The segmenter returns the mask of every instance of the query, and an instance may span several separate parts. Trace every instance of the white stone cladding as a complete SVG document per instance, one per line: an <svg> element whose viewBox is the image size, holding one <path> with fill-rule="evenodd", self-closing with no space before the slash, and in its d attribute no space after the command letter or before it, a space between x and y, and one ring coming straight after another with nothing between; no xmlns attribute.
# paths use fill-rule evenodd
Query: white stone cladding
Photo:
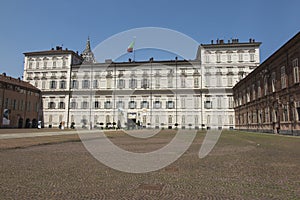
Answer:
<svg viewBox="0 0 300 200"><path fill-rule="evenodd" d="M237 82L243 78L259 65L260 61L259 47L261 43L257 42L250 38L249 43L239 43L237 39L234 39L225 43L221 40L214 44L210 44L200 45L197 55L198 55L198 60L201 60L201 67L203 76L202 83L204 92L203 93L203 101L204 105L203 122L206 128L208 127L215 128L234 128L235 121L234 123L233 95L232 88Z"/></svg>
<svg viewBox="0 0 300 200"><path fill-rule="evenodd" d="M25 53L24 74L24 79L41 89L43 94L43 110L45 127L57 127L62 121L69 127L74 121L76 128L103 128L108 127L136 128L137 124L145 128L176 128L175 123L180 128L194 128L198 129L220 128L225 129L234 128L234 118L232 87L255 68L259 65L259 43L252 40L247 43L239 43L236 39L227 43L219 42L215 44L200 45L198 51L196 59L191 61L182 60L130 62L121 62L102 63L84 62L80 56L72 51L62 49L47 51Z"/></svg>

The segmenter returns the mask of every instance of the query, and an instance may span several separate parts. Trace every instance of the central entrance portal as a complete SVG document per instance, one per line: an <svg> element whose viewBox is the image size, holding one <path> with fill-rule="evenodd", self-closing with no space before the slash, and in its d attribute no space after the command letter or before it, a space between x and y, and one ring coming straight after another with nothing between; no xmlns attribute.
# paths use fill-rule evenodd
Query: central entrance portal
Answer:
<svg viewBox="0 0 300 200"><path fill-rule="evenodd" d="M135 113L128 113L127 116L127 128L130 129L135 129L137 125L137 114Z"/></svg>

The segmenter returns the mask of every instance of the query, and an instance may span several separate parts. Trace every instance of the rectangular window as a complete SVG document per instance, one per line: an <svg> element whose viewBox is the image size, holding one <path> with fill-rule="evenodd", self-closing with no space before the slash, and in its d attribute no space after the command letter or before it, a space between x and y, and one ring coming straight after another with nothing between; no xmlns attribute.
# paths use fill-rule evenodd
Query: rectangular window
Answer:
<svg viewBox="0 0 300 200"><path fill-rule="evenodd" d="M274 71L271 76L272 91L273 92L277 91L276 90L276 74Z"/></svg>
<svg viewBox="0 0 300 200"><path fill-rule="evenodd" d="M100 102L99 101L95 101L94 103L94 107L95 109L99 109L100 107Z"/></svg>
<svg viewBox="0 0 300 200"><path fill-rule="evenodd" d="M266 77L264 80L264 95L267 95L268 93L268 80Z"/></svg>
<svg viewBox="0 0 300 200"><path fill-rule="evenodd" d="M93 88L96 89L98 88L98 80L93 80Z"/></svg>
<svg viewBox="0 0 300 200"><path fill-rule="evenodd" d="M197 108L195 109L199 108L199 100L198 96L194 96L194 108Z"/></svg>
<svg viewBox="0 0 300 200"><path fill-rule="evenodd" d="M194 116L195 122L196 127L197 126L199 122L199 118L198 115L196 115Z"/></svg>
<svg viewBox="0 0 300 200"><path fill-rule="evenodd" d="M300 121L300 107L298 107L296 108L297 114L298 119L296 120Z"/></svg>
<svg viewBox="0 0 300 200"><path fill-rule="evenodd" d="M154 101L154 108L157 109L161 108L161 102L159 101Z"/></svg>
<svg viewBox="0 0 300 200"><path fill-rule="evenodd" d="M281 89L287 88L286 87L286 75L285 66L282 66L281 69Z"/></svg>
<svg viewBox="0 0 300 200"><path fill-rule="evenodd" d="M283 105L283 114L282 112L283 117L283 121L289 121L288 105Z"/></svg>
<svg viewBox="0 0 300 200"><path fill-rule="evenodd" d="M55 103L54 102L50 102L48 106L49 109L55 109Z"/></svg>
<svg viewBox="0 0 300 200"><path fill-rule="evenodd" d="M143 78L141 81L141 88L145 88L143 89L149 88L149 80L147 78Z"/></svg>
<svg viewBox="0 0 300 200"><path fill-rule="evenodd" d="M147 116L145 114L142 119L143 126L146 126L147 122Z"/></svg>
<svg viewBox="0 0 300 200"><path fill-rule="evenodd" d="M233 125L233 115L229 115L229 124L232 125Z"/></svg>
<svg viewBox="0 0 300 200"><path fill-rule="evenodd" d="M160 88L160 77L158 76L156 77L155 78L155 88Z"/></svg>
<svg viewBox="0 0 300 200"><path fill-rule="evenodd" d="M78 81L76 80L72 80L72 83L71 88L74 89L78 89Z"/></svg>
<svg viewBox="0 0 300 200"><path fill-rule="evenodd" d="M254 53L250 53L250 62L254 62L255 61L254 57Z"/></svg>
<svg viewBox="0 0 300 200"><path fill-rule="evenodd" d="M299 72L298 61L298 57L296 60L295 58L292 62L293 69L294 83L299 83Z"/></svg>
<svg viewBox="0 0 300 200"><path fill-rule="evenodd" d="M5 99L4 108L8 108L8 103L9 99L7 98Z"/></svg>
<svg viewBox="0 0 300 200"><path fill-rule="evenodd" d="M173 87L173 76L168 76L168 87L171 88Z"/></svg>
<svg viewBox="0 0 300 200"><path fill-rule="evenodd" d="M206 83L206 87L212 86L211 85L211 80L210 82L211 78L208 74L205 78L206 78L205 85Z"/></svg>
<svg viewBox="0 0 300 200"><path fill-rule="evenodd" d="M174 101L167 101L166 106L167 109L173 109L175 106Z"/></svg>
<svg viewBox="0 0 300 200"><path fill-rule="evenodd" d="M172 115L169 115L168 118L168 123L171 124L172 124Z"/></svg>
<svg viewBox="0 0 300 200"><path fill-rule="evenodd" d="M111 109L112 108L112 104L111 101L106 101L104 105L104 108L107 109Z"/></svg>
<svg viewBox="0 0 300 200"><path fill-rule="evenodd" d="M56 81L50 81L50 89L56 89Z"/></svg>
<svg viewBox="0 0 300 200"><path fill-rule="evenodd" d="M204 107L207 109L211 109L212 107L212 102L209 100L208 100L204 102Z"/></svg>
<svg viewBox="0 0 300 200"><path fill-rule="evenodd" d="M199 78L198 77L194 77L194 87L197 88L199 87Z"/></svg>
<svg viewBox="0 0 300 200"><path fill-rule="evenodd" d="M264 114L265 118L265 122L269 122L269 108L265 108L265 116Z"/></svg>
<svg viewBox="0 0 300 200"><path fill-rule="evenodd" d="M129 82L129 86L132 90L133 89L137 88L137 80L135 79L130 79Z"/></svg>
<svg viewBox="0 0 300 200"><path fill-rule="evenodd" d="M72 101L70 104L71 109L76 109L77 107L77 105L76 101Z"/></svg>
<svg viewBox="0 0 300 200"><path fill-rule="evenodd" d="M205 56L205 62L208 63L210 62L210 56L211 55L207 54Z"/></svg>
<svg viewBox="0 0 300 200"><path fill-rule="evenodd" d="M45 89L46 87L46 82L44 81L42 81L42 89Z"/></svg>
<svg viewBox="0 0 300 200"><path fill-rule="evenodd" d="M123 79L119 79L117 83L117 87L120 89L126 88L125 87L125 80Z"/></svg>
<svg viewBox="0 0 300 200"><path fill-rule="evenodd" d="M217 108L220 109L222 108L222 97L217 97Z"/></svg>
<svg viewBox="0 0 300 200"><path fill-rule="evenodd" d="M207 124L208 126L211 122L210 117L210 115L207 115Z"/></svg>
<svg viewBox="0 0 300 200"><path fill-rule="evenodd" d="M185 97L181 97L181 108L184 109L186 108Z"/></svg>
<svg viewBox="0 0 300 200"><path fill-rule="evenodd" d="M227 62L230 62L228 63L232 62L231 55L231 53L228 53L227 56Z"/></svg>
<svg viewBox="0 0 300 200"><path fill-rule="evenodd" d="M136 107L136 102L134 101L130 101L128 105L129 109L135 109Z"/></svg>
<svg viewBox="0 0 300 200"><path fill-rule="evenodd" d="M229 109L233 109L233 98L231 95L229 98L228 96L228 101Z"/></svg>
<svg viewBox="0 0 300 200"><path fill-rule="evenodd" d="M123 108L124 108L124 102L120 100L116 103L116 105L118 109Z"/></svg>
<svg viewBox="0 0 300 200"><path fill-rule="evenodd" d="M238 56L239 60L237 61L242 62L243 62L243 53L238 53Z"/></svg>
<svg viewBox="0 0 300 200"><path fill-rule="evenodd" d="M186 78L187 77L183 76L181 78L181 87L184 88L186 87Z"/></svg>
<svg viewBox="0 0 300 200"><path fill-rule="evenodd" d="M220 53L216 53L216 62L219 63L221 62L221 54Z"/></svg>
<svg viewBox="0 0 300 200"><path fill-rule="evenodd" d="M217 82L217 86L220 87L222 86L222 79L221 75L216 75Z"/></svg>
<svg viewBox="0 0 300 200"><path fill-rule="evenodd" d="M59 105L59 109L65 109L65 103L64 102L60 102Z"/></svg>
<svg viewBox="0 0 300 200"><path fill-rule="evenodd" d="M22 99L20 105L20 110L23 111L24 105L24 101Z"/></svg>
<svg viewBox="0 0 300 200"><path fill-rule="evenodd" d="M13 103L13 107L12 105L14 111L15 109L16 111L17 102L14 98Z"/></svg>
<svg viewBox="0 0 300 200"><path fill-rule="evenodd" d="M257 82L258 90L257 95L259 99L261 96L261 88L260 81Z"/></svg>
<svg viewBox="0 0 300 200"><path fill-rule="evenodd" d="M233 86L233 79L231 75L229 75L227 76L228 86L231 87Z"/></svg>
<svg viewBox="0 0 300 200"><path fill-rule="evenodd" d="M218 125L222 125L223 124L222 120L223 122L222 115L218 115Z"/></svg>
<svg viewBox="0 0 300 200"><path fill-rule="evenodd" d="M66 81L62 80L61 82L60 80L60 89L65 89L66 87Z"/></svg>
<svg viewBox="0 0 300 200"><path fill-rule="evenodd" d="M106 79L107 85L107 89L111 89L112 87L112 78L108 77Z"/></svg>
<svg viewBox="0 0 300 200"><path fill-rule="evenodd" d="M147 101L142 101L141 104L141 108L147 108L148 110L149 106L149 102Z"/></svg>
<svg viewBox="0 0 300 200"><path fill-rule="evenodd" d="M87 109L88 107L88 102L87 101L83 101L82 104L82 109Z"/></svg>
<svg viewBox="0 0 300 200"><path fill-rule="evenodd" d="M90 84L89 80L83 80L82 83L82 87L83 89L87 89L91 86L88 84Z"/></svg>

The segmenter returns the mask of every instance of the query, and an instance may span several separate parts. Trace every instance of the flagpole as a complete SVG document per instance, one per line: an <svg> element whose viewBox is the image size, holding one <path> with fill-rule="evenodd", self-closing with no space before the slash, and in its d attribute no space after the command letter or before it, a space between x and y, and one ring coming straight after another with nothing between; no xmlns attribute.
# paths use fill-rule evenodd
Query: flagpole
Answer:
<svg viewBox="0 0 300 200"><path fill-rule="evenodd" d="M133 60L135 63L135 47L133 47ZM136 41L136 36L134 36L134 46Z"/></svg>

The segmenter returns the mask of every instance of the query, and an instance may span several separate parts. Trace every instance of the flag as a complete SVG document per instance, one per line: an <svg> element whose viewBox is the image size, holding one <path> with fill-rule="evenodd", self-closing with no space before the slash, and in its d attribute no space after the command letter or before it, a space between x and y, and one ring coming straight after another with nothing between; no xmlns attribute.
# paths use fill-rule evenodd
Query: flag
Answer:
<svg viewBox="0 0 300 200"><path fill-rule="evenodd" d="M132 41L128 47L127 50L127 52L132 53L134 48L135 41Z"/></svg>

